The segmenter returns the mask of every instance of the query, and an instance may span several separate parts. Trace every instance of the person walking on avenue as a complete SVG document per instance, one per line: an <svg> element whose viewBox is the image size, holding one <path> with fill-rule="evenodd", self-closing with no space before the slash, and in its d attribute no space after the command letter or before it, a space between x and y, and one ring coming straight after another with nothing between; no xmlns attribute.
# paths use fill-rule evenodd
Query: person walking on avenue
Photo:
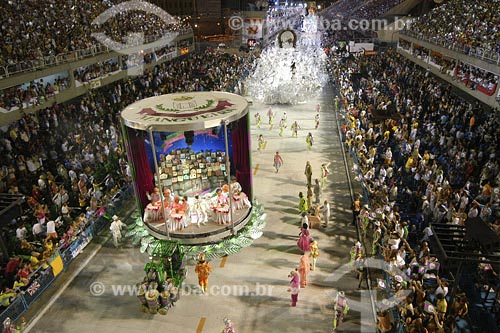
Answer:
<svg viewBox="0 0 500 333"><path fill-rule="evenodd" d="M255 114L256 123L256 127L260 129L260 126L262 122L262 118L260 114L258 113Z"/></svg>
<svg viewBox="0 0 500 333"><path fill-rule="evenodd" d="M318 129L319 127L320 120L320 116L319 113L316 113L314 120L315 120L315 129Z"/></svg>
<svg viewBox="0 0 500 333"><path fill-rule="evenodd" d="M300 281L298 273L295 271L291 271L288 277L291 278L290 284L290 288L288 290L291 294L291 306L294 307L296 306L298 300L298 296L300 288Z"/></svg>
<svg viewBox="0 0 500 333"><path fill-rule="evenodd" d="M286 122L284 118L281 118L279 125L279 136L283 136L284 130L286 127Z"/></svg>
<svg viewBox="0 0 500 333"><path fill-rule="evenodd" d="M308 228L308 224L304 223L303 223L300 234L299 233L299 238L297 241L297 245L302 252L309 252L311 249L311 242L310 233Z"/></svg>
<svg viewBox="0 0 500 333"><path fill-rule="evenodd" d="M311 185L312 183L312 167L309 161L307 161L306 164L304 174L306 175L307 181L307 185Z"/></svg>
<svg viewBox="0 0 500 333"><path fill-rule="evenodd" d="M275 153L274 158L273 164L276 171L277 174L280 168L283 164L283 160L280 154L279 155L279 151L276 151L276 155Z"/></svg>
<svg viewBox="0 0 500 333"><path fill-rule="evenodd" d="M199 284L201 288L203 293L207 293L208 284L208 280L209 276L212 271L212 269L210 265L205 259L205 255L204 253L200 253L198 257L198 261L195 267L195 272L197 273L198 277Z"/></svg>
<svg viewBox="0 0 500 333"><path fill-rule="evenodd" d="M121 232L123 227L126 227L126 224L125 224L119 219L117 215L112 216L113 221L110 226L110 229L112 233L114 246L117 248L122 237L122 236Z"/></svg>
<svg viewBox="0 0 500 333"><path fill-rule="evenodd" d="M298 129L301 127L299 126L297 121L294 121L291 126L292 134L292 138L293 136L298 137Z"/></svg>
<svg viewBox="0 0 500 333"><path fill-rule="evenodd" d="M311 271L314 271L316 266L317 259L319 256L319 249L318 244L316 240L313 240L311 243L311 250L309 256L310 256L312 260L311 265Z"/></svg>
<svg viewBox="0 0 500 333"><path fill-rule="evenodd" d="M315 182L313 189L314 194L315 198L314 204L318 204L320 203L320 198L322 190L320 184L319 185L319 181L316 177Z"/></svg>
<svg viewBox="0 0 500 333"><path fill-rule="evenodd" d="M299 192L299 201L298 208L300 212L301 213L305 213L307 214L309 208L307 204L306 198L304 196L302 192Z"/></svg>
<svg viewBox="0 0 500 333"><path fill-rule="evenodd" d="M302 230L302 227L305 223L309 228L309 222L308 217L306 212L303 212L299 215L301 215L300 227L298 228Z"/></svg>
<svg viewBox="0 0 500 333"><path fill-rule="evenodd" d="M299 268L298 266L298 271L300 275L300 286L301 288L305 288L307 284L307 275L309 274L310 270L310 264L309 253L305 253L300 257Z"/></svg>
<svg viewBox="0 0 500 333"><path fill-rule="evenodd" d="M324 202L322 206L320 207L319 211L321 212L323 216L323 220L322 225L323 227L327 227L331 215L330 204L328 201L329 200L324 200Z"/></svg>
<svg viewBox="0 0 500 333"><path fill-rule="evenodd" d="M307 186L307 191L306 196L308 207L311 208L312 206L312 201L313 193L312 186L310 185Z"/></svg>
<svg viewBox="0 0 500 333"><path fill-rule="evenodd" d="M265 149L266 141L267 140L264 140L263 136L261 133L258 137L258 151L263 151Z"/></svg>
<svg viewBox="0 0 500 333"><path fill-rule="evenodd" d="M306 141L308 150L311 150L311 148L314 142L314 140L311 132L310 131L306 137Z"/></svg>
<svg viewBox="0 0 500 333"><path fill-rule="evenodd" d="M331 162L327 162L329 163L323 163L321 167L321 188L324 189L326 185L326 181L329 174L330 174L330 170L328 168Z"/></svg>
<svg viewBox="0 0 500 333"><path fill-rule="evenodd" d="M274 118L274 111L273 113L272 108L269 108L267 113L268 119L268 124L271 125L273 124Z"/></svg>

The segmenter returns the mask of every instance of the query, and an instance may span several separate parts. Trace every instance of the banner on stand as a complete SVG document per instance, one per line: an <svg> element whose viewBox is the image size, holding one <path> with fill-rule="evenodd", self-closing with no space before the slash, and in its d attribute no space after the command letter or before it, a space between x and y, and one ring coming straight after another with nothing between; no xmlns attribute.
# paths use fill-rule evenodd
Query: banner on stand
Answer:
<svg viewBox="0 0 500 333"><path fill-rule="evenodd" d="M259 41L263 36L263 19L259 18L245 18L244 21L242 35L242 42L247 45L248 40L252 40Z"/></svg>

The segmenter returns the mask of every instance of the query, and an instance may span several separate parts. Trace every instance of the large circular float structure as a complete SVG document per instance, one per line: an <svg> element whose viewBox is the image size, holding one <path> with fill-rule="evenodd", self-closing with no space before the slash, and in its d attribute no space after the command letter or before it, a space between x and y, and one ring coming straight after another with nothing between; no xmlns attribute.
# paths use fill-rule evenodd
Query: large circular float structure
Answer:
<svg viewBox="0 0 500 333"><path fill-rule="evenodd" d="M138 205L147 231L156 238L176 241L183 244L211 244L234 235L250 221L252 208L250 200L252 193L248 107L248 101L239 95L223 92L192 92L169 94L147 98L132 104L122 111L121 116L126 147L132 173L133 183Z"/></svg>

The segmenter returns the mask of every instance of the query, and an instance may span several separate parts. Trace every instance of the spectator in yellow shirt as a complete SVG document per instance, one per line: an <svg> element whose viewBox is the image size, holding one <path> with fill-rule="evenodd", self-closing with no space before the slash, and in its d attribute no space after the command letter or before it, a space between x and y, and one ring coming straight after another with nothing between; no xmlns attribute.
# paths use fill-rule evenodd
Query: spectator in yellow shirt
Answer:
<svg viewBox="0 0 500 333"><path fill-rule="evenodd" d="M443 294L437 294L436 297L436 306L435 308L438 315L438 318L443 321L447 310L447 302Z"/></svg>
<svg viewBox="0 0 500 333"><path fill-rule="evenodd" d="M407 172L410 172L414 162L413 157L410 156L407 161L405 165L405 168Z"/></svg>

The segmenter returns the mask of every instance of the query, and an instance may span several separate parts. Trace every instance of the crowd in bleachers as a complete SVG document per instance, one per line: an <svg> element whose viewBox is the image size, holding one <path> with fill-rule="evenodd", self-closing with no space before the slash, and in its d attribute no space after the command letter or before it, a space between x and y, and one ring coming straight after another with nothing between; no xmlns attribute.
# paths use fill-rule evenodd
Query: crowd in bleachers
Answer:
<svg viewBox="0 0 500 333"><path fill-rule="evenodd" d="M49 98L69 87L69 79L66 77L57 77L57 78L44 82L44 79L39 79L24 85L16 86L5 89L0 92L0 108L10 111L13 108L26 108L30 106L43 104Z"/></svg>
<svg viewBox="0 0 500 333"><path fill-rule="evenodd" d="M491 92L488 94L492 95L496 90L498 82L498 76L492 73L473 66L462 62L460 62L456 69L456 75L457 79L461 81L470 88L474 90L478 89L483 88L484 91Z"/></svg>
<svg viewBox="0 0 500 333"><path fill-rule="evenodd" d="M1 25L0 42L0 66L41 59L60 54L78 50L88 49L98 43L90 36L94 32L107 32L119 42L123 42L123 37L132 32L142 33L147 36L158 35L171 31L178 31L188 27L186 21L179 20L177 24L167 24L158 17L144 12L140 16L119 13L113 18L104 24L98 27L91 24L96 17L121 1L117 0L77 1L48 0L43 2L34 0L12 0L2 2L0 14Z"/></svg>
<svg viewBox="0 0 500 333"><path fill-rule="evenodd" d="M351 13L351 17L356 18L369 20L377 18L384 14L390 10L401 2L401 0L371 0L373 1L368 1L364 4L355 10Z"/></svg>
<svg viewBox="0 0 500 333"><path fill-rule="evenodd" d="M415 32L428 36L447 40L451 44L465 46L469 48L480 48L486 51L500 53L500 2L487 0L476 1L458 0L453 0L447 2L415 20L408 29Z"/></svg>
<svg viewBox="0 0 500 333"><path fill-rule="evenodd" d="M234 91L241 76L249 72L253 57L244 58L229 54L222 54L209 50L188 55L162 64L134 80L128 79L93 91L82 97L67 103L57 104L31 115L27 115L0 133L0 192L25 195L27 216L12 222L11 230L7 230L9 251L23 256L15 256L4 266L2 261L3 277L0 298L3 306L7 306L15 295L30 283L23 279L23 285L15 284L21 270L26 264L34 269L46 258L51 249L67 246L80 229L84 228L91 217L103 212L102 206L109 201L122 185L130 182L131 172L126 162L126 157L121 144L121 134L119 130L119 113L126 106L140 99L155 95L183 91L196 91L209 90Z"/></svg>
<svg viewBox="0 0 500 333"><path fill-rule="evenodd" d="M329 18L344 17L348 17L351 12L357 8L362 5L365 0L341 0L336 2L324 10L322 13L325 17Z"/></svg>
<svg viewBox="0 0 500 333"><path fill-rule="evenodd" d="M473 90L478 90L490 96L495 93L498 83L498 75L466 63L449 58L444 57L439 54L433 52L426 48L421 47L412 49L408 42L400 40L399 44L404 49L418 58L426 62L433 64L439 68L441 72L450 76L462 82L469 88Z"/></svg>
<svg viewBox="0 0 500 333"><path fill-rule="evenodd" d="M51 97L69 87L70 81L68 77L57 77L57 78L44 81L44 79L39 79L29 84L25 84L5 89L0 92L0 108L9 111L14 108L20 109L40 105L47 101ZM120 70L118 60L115 58L74 69L73 73L75 80L81 83L85 83L98 78L102 78L109 74ZM153 52L144 54L144 63L148 64L176 51L177 45L171 45L153 51ZM190 47L192 43L189 39L178 44L179 48L186 47ZM123 55L122 58L123 69L126 69L127 56Z"/></svg>
<svg viewBox="0 0 500 333"><path fill-rule="evenodd" d="M329 18L334 18L339 17L353 19L363 19L370 20L379 17L387 12L395 6L399 4L402 0L341 0L336 2L325 10L323 14L324 15Z"/></svg>
<svg viewBox="0 0 500 333"><path fill-rule="evenodd" d="M430 58L430 62L438 66L441 72L447 74L454 74L451 72L455 70L457 61L455 59L443 57L438 55L431 54Z"/></svg>
<svg viewBox="0 0 500 333"><path fill-rule="evenodd" d="M387 263L388 283L380 282L379 287L391 290L398 297L405 300L398 310L408 332L438 332L467 327L468 302L464 293L459 289L454 298L448 297L449 276L440 276L440 262L434 255L438 249L430 248L434 236L429 223L442 223L463 226L467 218L478 217L492 228L492 234L500 225L500 167L498 149L500 121L495 111L484 110L480 105L462 100L451 92L451 87L434 79L428 72L395 53L386 53L355 62L348 60L338 67L336 73L347 110L347 122L342 129L345 139L352 152L356 154L359 163L355 166L369 202L357 212L357 221L362 234L373 238L373 247L365 252L381 256ZM399 324L390 321L389 313L381 308L379 315L379 331L387 331ZM362 73L364 78L358 81L351 78L348 73ZM490 265L485 265L492 271L498 282L498 277ZM401 277L401 270L409 279Z"/></svg>
<svg viewBox="0 0 500 333"><path fill-rule="evenodd" d="M120 70L117 58L101 62L95 63L90 65L78 68L74 72L74 77L76 81L83 82L87 82L97 78L101 78L110 73Z"/></svg>
<svg viewBox="0 0 500 333"><path fill-rule="evenodd" d="M149 13L142 13L138 15L135 11L124 13L118 13L103 25L98 27L94 27L95 32L102 32L112 40L118 42L126 44L129 32L140 33L146 38L149 36L156 36L157 38L169 32L177 32L189 27L187 24L169 23L164 22L163 19L155 14Z"/></svg>

